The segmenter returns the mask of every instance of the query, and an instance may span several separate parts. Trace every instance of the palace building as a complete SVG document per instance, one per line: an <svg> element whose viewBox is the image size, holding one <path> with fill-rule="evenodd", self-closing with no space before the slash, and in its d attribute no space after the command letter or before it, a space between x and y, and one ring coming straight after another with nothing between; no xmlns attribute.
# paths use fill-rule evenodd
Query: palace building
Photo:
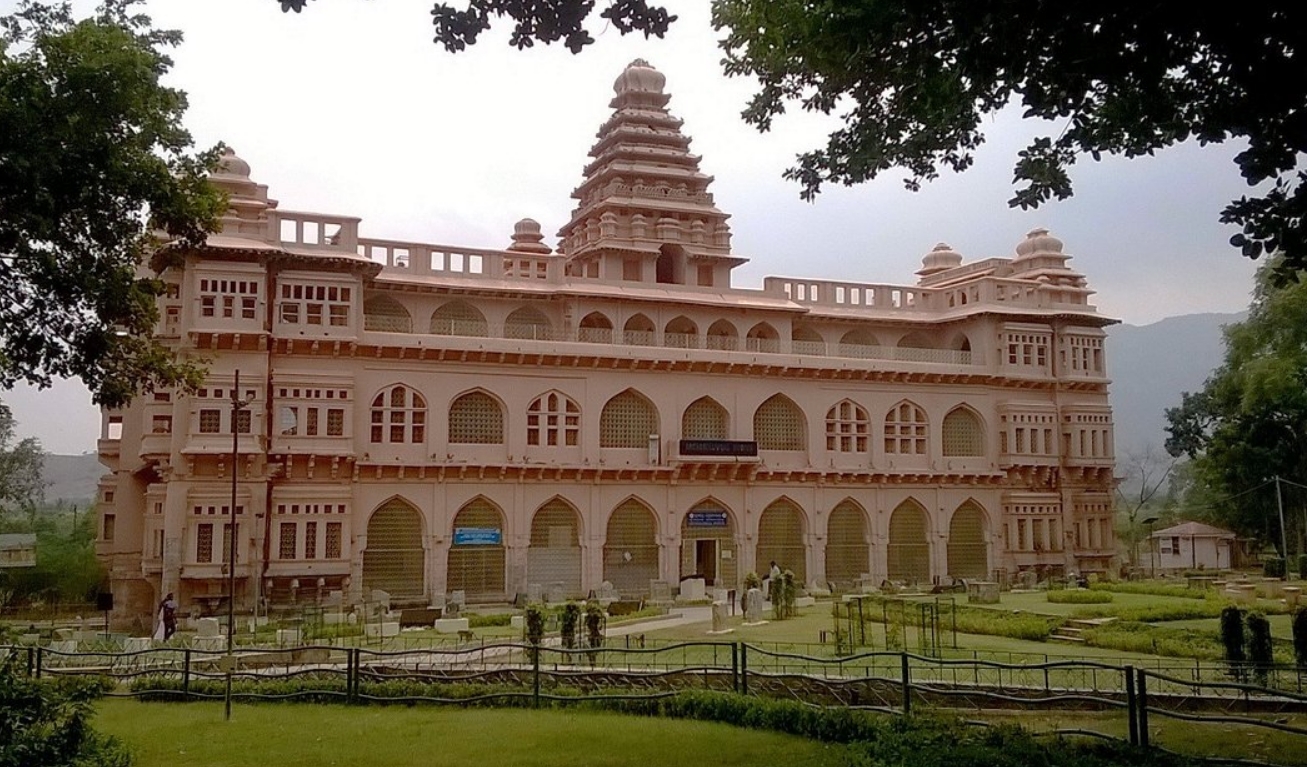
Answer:
<svg viewBox="0 0 1307 767"><path fill-rule="evenodd" d="M1102 317L1058 240L1042 229L1028 233L1011 255L969 262L943 243L926 254L912 284L893 285L768 276L760 289L734 287L730 229L668 104L663 74L636 60L616 79L611 117L601 126L555 250L534 221L520 220L504 250L361 238L357 217L284 211L230 150L211 179L231 196L221 230L167 273L157 334L184 355L208 360L208 381L195 392L155 391L103 416L99 546L120 611L148 617L163 593L175 592L183 611L202 614L226 605L228 543L234 536L236 608L311 603L336 590L353 603L381 588L400 601L422 604L459 589L472 602L503 602L533 590L581 596L607 582L630 598L693 574L730 589L774 560L807 583L847 590L885 581L927 583L1010 577L1021 570L1105 572L1115 553L1111 514L1113 438Z"/></svg>

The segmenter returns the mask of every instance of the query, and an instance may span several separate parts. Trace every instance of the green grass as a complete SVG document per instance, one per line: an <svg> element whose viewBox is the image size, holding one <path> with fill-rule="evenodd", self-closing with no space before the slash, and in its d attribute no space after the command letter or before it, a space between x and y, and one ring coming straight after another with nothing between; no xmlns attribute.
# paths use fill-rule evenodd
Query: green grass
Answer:
<svg viewBox="0 0 1307 767"><path fill-rule="evenodd" d="M94 726L102 732L119 737L136 755L135 767L267 767L325 767L329 765L384 765L394 767L517 765L539 767L683 765L689 753L711 758L703 762L728 767L767 764L821 767L844 764L845 748L791 736L701 722L627 717L617 714L591 712L463 709L420 707L353 708L333 705L234 705L231 723L224 721L221 703L165 704L106 699L98 703Z"/></svg>

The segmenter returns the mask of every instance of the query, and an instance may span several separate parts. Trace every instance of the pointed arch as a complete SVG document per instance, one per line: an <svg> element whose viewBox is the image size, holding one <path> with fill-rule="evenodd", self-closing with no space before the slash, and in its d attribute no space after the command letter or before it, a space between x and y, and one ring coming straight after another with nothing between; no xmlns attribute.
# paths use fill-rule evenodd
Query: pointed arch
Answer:
<svg viewBox="0 0 1307 767"><path fill-rule="evenodd" d="M920 331L912 331L901 337L897 345L900 348L927 349L933 349L937 348L936 343L927 335Z"/></svg>
<svg viewBox="0 0 1307 767"><path fill-rule="evenodd" d="M884 445L886 454L907 455L919 455L923 456L928 454L928 437L929 423L924 409L910 400L903 400L891 408L886 415L884 422Z"/></svg>
<svg viewBox="0 0 1307 767"><path fill-rule="evenodd" d="M805 450L807 446L807 434L805 418L801 409L786 395L778 393L763 402L754 413L754 438L760 450L779 450L798 451Z"/></svg>
<svg viewBox="0 0 1307 767"><path fill-rule="evenodd" d="M822 355L826 354L825 340L821 334L809 325L800 323L794 325L791 330L791 347L794 354Z"/></svg>
<svg viewBox="0 0 1307 767"><path fill-rule="evenodd" d="M604 313L594 310L581 319L578 329L578 341L590 343L601 343L610 344L613 340L613 323Z"/></svg>
<svg viewBox="0 0 1307 767"><path fill-rule="evenodd" d="M983 424L979 415L974 409L966 405L959 405L946 414L941 424L941 447L943 456L980 457L985 455L985 436Z"/></svg>
<svg viewBox="0 0 1307 767"><path fill-rule="evenodd" d="M488 323L480 310L462 300L455 300L444 304L432 313L429 325L429 332L435 335L476 337L488 337Z"/></svg>
<svg viewBox="0 0 1307 767"><path fill-rule="evenodd" d="M368 331L374 331L408 333L412 333L412 319L407 309L397 301L389 296L383 295L375 295L366 299L364 303L364 329Z"/></svg>
<svg viewBox="0 0 1307 767"><path fill-rule="evenodd" d="M772 325L766 322L759 322L750 329L746 336L746 350L768 353L775 353L779 351L779 333Z"/></svg>
<svg viewBox="0 0 1307 767"><path fill-rule="evenodd" d="M870 422L867 410L851 400L846 399L836 403L826 414L826 430L827 450L832 452L865 453L869 448Z"/></svg>
<svg viewBox="0 0 1307 767"><path fill-rule="evenodd" d="M509 339L526 340L550 340L553 336L551 323L537 308L529 306L523 306L510 313L505 322L504 329L504 337Z"/></svg>
<svg viewBox="0 0 1307 767"><path fill-rule="evenodd" d="M425 552L423 546L423 519L416 506L399 496L394 496L379 506L368 519L366 547L363 552L362 583L364 595L370 595L373 590L382 590L397 598L415 598L425 595Z"/></svg>
<svg viewBox="0 0 1307 767"><path fill-rule="evenodd" d="M881 357L885 355L881 349L879 340L870 330L863 328L856 328L845 333L841 338L839 346L841 356L857 358L870 358Z"/></svg>
<svg viewBox="0 0 1307 767"><path fill-rule="evenodd" d="M714 497L709 496L690 507L690 511L683 516L681 524L681 551L680 578L701 575L710 585L733 586L739 583L738 558L738 548L736 542L736 520L729 507Z"/></svg>
<svg viewBox="0 0 1307 767"><path fill-rule="evenodd" d="M956 351L969 352L973 349L969 338L965 333L958 331L949 339L944 348Z"/></svg>
<svg viewBox="0 0 1307 767"><path fill-rule="evenodd" d="M579 439L581 411L578 404L568 396L556 390L552 390L541 395L531 402L527 410L527 445L532 446L559 447L575 447L579 445Z"/></svg>
<svg viewBox="0 0 1307 767"><path fill-rule="evenodd" d="M424 397L416 390L403 384L396 384L380 391L372 400L370 411L370 442L375 443L404 443L421 444L425 442L426 404Z"/></svg>
<svg viewBox="0 0 1307 767"><path fill-rule="evenodd" d="M504 538L504 516L500 507L483 496L477 496L463 505L455 515L452 524L452 542L449 550L446 582L448 591L462 590L469 601L501 601L507 592L505 574L506 560Z"/></svg>
<svg viewBox="0 0 1307 767"><path fill-rule="evenodd" d="M650 435L659 434L659 417L656 408L648 398L633 389L626 389L608 400L600 415L600 448L648 448Z"/></svg>
<svg viewBox="0 0 1307 767"><path fill-rule="evenodd" d="M947 553L948 575L954 578L983 579L989 575L988 548L985 541L988 528L987 516L982 506L973 499L968 499L955 510L950 521Z"/></svg>
<svg viewBox="0 0 1307 767"><path fill-rule="evenodd" d="M738 331L732 322L724 319L720 319L711 324L707 331L707 348L717 350L734 350L738 348Z"/></svg>
<svg viewBox="0 0 1307 767"><path fill-rule="evenodd" d="M664 345L668 347L683 348L699 348L698 325L684 315L680 315L668 322L664 329Z"/></svg>
<svg viewBox="0 0 1307 767"><path fill-rule="evenodd" d="M546 585L559 584L569 596L581 595L581 522L579 513L574 505L561 496L555 496L537 509L532 518L530 539L527 555L527 583Z"/></svg>
<svg viewBox="0 0 1307 767"><path fill-rule="evenodd" d="M704 396L691 403L682 414L681 440L722 440L729 439L729 415L726 409L709 396Z"/></svg>
<svg viewBox="0 0 1307 767"><path fill-rule="evenodd" d="M826 537L826 580L837 585L843 590L852 591L860 579L870 573L867 516L863 507L854 500L846 498L833 508L828 517Z"/></svg>
<svg viewBox="0 0 1307 767"><path fill-rule="evenodd" d="M631 496L616 506L608 518L603 553L603 579L614 586L624 598L648 596L650 590L650 582L657 579L659 572L658 521L653 508L636 496Z"/></svg>
<svg viewBox="0 0 1307 767"><path fill-rule="evenodd" d="M806 516L797 503L783 495L768 505L759 517L755 565L760 571L774 561L784 570L794 571L797 583L807 584L807 574L805 535L807 527Z"/></svg>
<svg viewBox="0 0 1307 767"><path fill-rule="evenodd" d="M643 314L635 314L626 321L623 331L624 345L639 346L652 346L656 344L656 327L652 320Z"/></svg>
<svg viewBox="0 0 1307 767"><path fill-rule="evenodd" d="M887 551L887 572L889 580L908 583L927 583L930 579L929 519L925 508L913 498L909 498L896 507L890 518Z"/></svg>
<svg viewBox="0 0 1307 767"><path fill-rule="evenodd" d="M504 406L496 397L481 389L475 389L458 396L451 402L449 410L448 441L452 444L501 444L505 443L504 428Z"/></svg>

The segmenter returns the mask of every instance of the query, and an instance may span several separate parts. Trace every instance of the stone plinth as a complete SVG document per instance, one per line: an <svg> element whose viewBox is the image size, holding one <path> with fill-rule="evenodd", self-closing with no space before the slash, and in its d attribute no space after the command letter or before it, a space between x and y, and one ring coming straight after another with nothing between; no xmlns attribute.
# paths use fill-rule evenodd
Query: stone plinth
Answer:
<svg viewBox="0 0 1307 767"><path fill-rule="evenodd" d="M279 646L286 645L294 645L299 644L302 640L302 635L300 629L296 628L278 629L276 632L276 642Z"/></svg>
<svg viewBox="0 0 1307 767"><path fill-rule="evenodd" d="M967 597L968 603L979 604L998 604L1000 600L1000 584L992 581L969 581L967 589Z"/></svg>
<svg viewBox="0 0 1307 767"><path fill-rule="evenodd" d="M465 618L442 618L434 621L434 628L437 633L456 633L470 631L469 619Z"/></svg>
<svg viewBox="0 0 1307 767"><path fill-rule="evenodd" d="M761 590L756 588L750 588L746 594L745 601L744 619L746 624L754 624L762 622L763 604L763 596Z"/></svg>
<svg viewBox="0 0 1307 767"><path fill-rule="evenodd" d="M398 636L400 632L400 625L398 621L384 621L380 622L371 622L365 623L365 637L372 638L386 638Z"/></svg>
<svg viewBox="0 0 1307 767"><path fill-rule="evenodd" d="M1284 582L1277 578L1264 578L1261 584L1261 592L1268 598L1277 599L1283 596Z"/></svg>
<svg viewBox="0 0 1307 767"><path fill-rule="evenodd" d="M680 585L680 593L676 601L700 601L706 599L706 583L704 579L700 578L689 578L682 581Z"/></svg>
<svg viewBox="0 0 1307 767"><path fill-rule="evenodd" d="M202 637L213 637L221 635L221 627L218 619L210 617L206 617L195 620L195 628L197 636Z"/></svg>
<svg viewBox="0 0 1307 767"><path fill-rule="evenodd" d="M812 596L807 596L805 597L796 597L794 604L795 608L802 608L815 607L817 599Z"/></svg>
<svg viewBox="0 0 1307 767"><path fill-rule="evenodd" d="M1032 570L1027 570L1019 573L1018 580L1019 587L1023 589L1030 590L1035 588L1037 584L1037 573Z"/></svg>
<svg viewBox="0 0 1307 767"><path fill-rule="evenodd" d="M725 624L728 611L728 606L726 602L722 601L717 601L712 604L712 629L707 633L712 634L721 634L730 633L732 629L727 628Z"/></svg>
<svg viewBox="0 0 1307 767"><path fill-rule="evenodd" d="M1301 597L1301 587L1293 586L1282 586L1283 597L1287 606L1294 608L1299 605Z"/></svg>
<svg viewBox="0 0 1307 767"><path fill-rule="evenodd" d="M656 580L650 580L650 597L649 601L654 604L665 604L672 601L671 586L666 581Z"/></svg>
<svg viewBox="0 0 1307 767"><path fill-rule="evenodd" d="M510 617L510 626L515 629L524 629L526 624L525 621L525 616L521 615L514 615Z"/></svg>

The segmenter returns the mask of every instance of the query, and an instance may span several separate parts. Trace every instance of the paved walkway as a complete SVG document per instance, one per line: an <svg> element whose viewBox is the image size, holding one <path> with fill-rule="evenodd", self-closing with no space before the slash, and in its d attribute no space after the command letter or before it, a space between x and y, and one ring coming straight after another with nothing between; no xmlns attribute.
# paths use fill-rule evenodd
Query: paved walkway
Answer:
<svg viewBox="0 0 1307 767"><path fill-rule="evenodd" d="M645 632L696 624L706 624L711 625L712 617L712 606L695 606L693 607L672 607L667 616L651 620L641 621L613 626L606 631L606 636L623 636L633 634L641 634Z"/></svg>

